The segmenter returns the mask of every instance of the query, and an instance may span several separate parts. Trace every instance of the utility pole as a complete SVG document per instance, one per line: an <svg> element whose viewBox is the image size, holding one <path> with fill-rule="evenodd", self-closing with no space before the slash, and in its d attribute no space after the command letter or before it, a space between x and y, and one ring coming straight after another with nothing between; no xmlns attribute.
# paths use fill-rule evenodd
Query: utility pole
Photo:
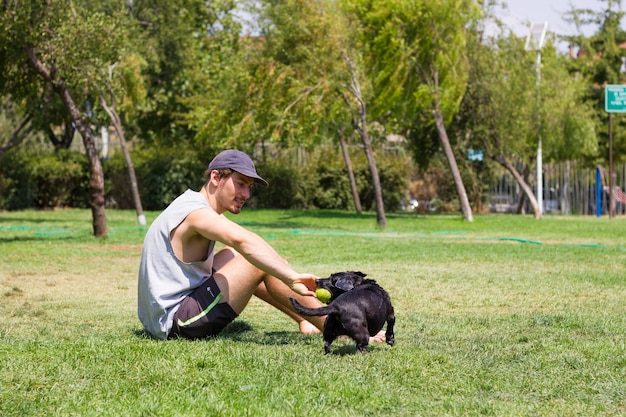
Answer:
<svg viewBox="0 0 626 417"><path fill-rule="evenodd" d="M531 24L525 46L526 51L536 51L536 68L537 79L536 83L537 91L537 108L541 102L540 86L541 76L541 50L544 44L548 25L547 21L542 23L535 23ZM542 216L544 214L543 195L543 180L542 157L542 141L540 128L541 124L539 109L537 112L538 138L538 143L536 161L536 189L538 208Z"/></svg>

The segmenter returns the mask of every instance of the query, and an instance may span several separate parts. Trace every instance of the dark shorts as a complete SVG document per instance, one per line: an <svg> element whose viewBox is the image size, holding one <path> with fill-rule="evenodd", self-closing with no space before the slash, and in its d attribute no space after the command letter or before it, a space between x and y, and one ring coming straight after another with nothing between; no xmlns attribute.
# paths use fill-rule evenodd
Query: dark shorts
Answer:
<svg viewBox="0 0 626 417"><path fill-rule="evenodd" d="M189 339L199 339L217 335L223 329L238 316L228 304L220 301L223 295L217 285L212 275L201 286L197 288L181 302L180 306L174 316L174 322L168 338L174 338L179 337Z"/></svg>

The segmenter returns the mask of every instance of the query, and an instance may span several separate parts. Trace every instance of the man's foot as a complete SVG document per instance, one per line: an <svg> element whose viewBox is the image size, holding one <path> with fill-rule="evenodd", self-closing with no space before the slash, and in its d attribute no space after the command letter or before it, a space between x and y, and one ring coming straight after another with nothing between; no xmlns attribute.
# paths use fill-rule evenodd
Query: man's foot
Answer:
<svg viewBox="0 0 626 417"><path fill-rule="evenodd" d="M386 331L382 330L375 335L370 337L369 342L370 343L379 343L386 342L386 337L385 332ZM346 342L348 342L352 339L350 337L346 335L342 335L337 338L338 340Z"/></svg>
<svg viewBox="0 0 626 417"><path fill-rule="evenodd" d="M386 341L385 331L381 330L375 335L371 337L370 338L370 343L381 343Z"/></svg>
<svg viewBox="0 0 626 417"><path fill-rule="evenodd" d="M309 321L303 320L299 322L300 333L305 334L316 334L321 333L321 331L311 323Z"/></svg>

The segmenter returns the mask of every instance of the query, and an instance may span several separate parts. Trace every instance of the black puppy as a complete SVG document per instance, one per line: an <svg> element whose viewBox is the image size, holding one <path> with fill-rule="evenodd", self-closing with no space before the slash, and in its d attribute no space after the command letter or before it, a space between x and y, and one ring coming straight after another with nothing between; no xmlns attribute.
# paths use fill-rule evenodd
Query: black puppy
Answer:
<svg viewBox="0 0 626 417"><path fill-rule="evenodd" d="M290 298L291 302L297 312L305 316L322 316L327 315L324 326L323 336L325 341L325 352L329 353L331 344L339 335L346 335L355 340L357 349L361 352L365 352L370 338L378 333L387 321L386 335L386 344L393 345L395 340L393 329L395 322L394 310L388 293L372 279L364 279L365 273L353 271L335 273L327 278L317 279L317 287L326 289L332 294L328 305L320 308L307 308L298 303L296 299Z"/></svg>

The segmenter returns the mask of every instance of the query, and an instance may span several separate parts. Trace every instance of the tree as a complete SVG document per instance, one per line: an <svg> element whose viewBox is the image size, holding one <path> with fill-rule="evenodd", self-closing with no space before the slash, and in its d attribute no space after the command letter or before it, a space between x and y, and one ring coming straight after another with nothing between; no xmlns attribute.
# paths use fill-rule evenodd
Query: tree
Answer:
<svg viewBox="0 0 626 417"><path fill-rule="evenodd" d="M626 32L622 27L622 21L625 13L621 10L621 0L601 0L606 5L602 10L578 9L572 8L567 14L565 20L575 24L578 30L579 34L567 38L573 48L578 48L577 58L571 61L571 70L585 78L589 84L587 100L596 110L596 115L599 147L602 151L601 157L604 162L608 162L610 171L609 180L610 214L612 218L615 211L615 199L613 194L617 175L613 171L613 156L617 155L617 159L623 161L626 154L626 117L617 117L617 129L612 129L613 115L604 111L604 92L606 84L626 84L626 65L624 61L624 45L626 45ZM584 35L583 31L586 26L595 26L597 31L591 36Z"/></svg>
<svg viewBox="0 0 626 417"><path fill-rule="evenodd" d="M107 92L102 91L99 95L100 103L102 107L108 115L120 141L127 167L130 181L131 190L139 224L145 225L146 221L141 201L134 167L127 144L121 118L117 109L115 87L116 83L114 79L114 72L117 64L113 64L108 66L108 76L105 81ZM142 78L136 73L139 71L132 71L134 60L129 56L131 64L126 67L130 67L131 71L126 71L127 76L121 78L131 82L128 83L136 88L126 88L130 96L134 97L143 96L144 91L141 87L141 82L136 80ZM106 101L109 96L109 102Z"/></svg>
<svg viewBox="0 0 626 417"><path fill-rule="evenodd" d="M374 2L358 0L346 0L350 10L360 21L367 54L366 58L369 76L374 82L374 94L377 99L374 105L375 117L392 117L407 132L419 113L427 112L437 132L455 182L462 211L466 220L473 221L471 209L446 129L446 125L455 114L465 89L467 73L467 61L465 55L467 25L478 16L478 9L474 2L467 0L440 0L436 1L414 0L385 0Z"/></svg>
<svg viewBox="0 0 626 417"><path fill-rule="evenodd" d="M355 210L358 214L362 214L362 207L358 191L353 168L351 160L349 154L345 138L343 129L339 126L337 126L337 132L344 162L348 173L349 181L353 199Z"/></svg>
<svg viewBox="0 0 626 417"><path fill-rule="evenodd" d="M541 214L533 188L528 176L534 164L538 133L542 139L545 159L552 161L563 161L573 158L593 155L595 138L591 108L582 100L584 83L568 74L566 57L559 55L550 42L542 50L541 78L538 82L533 54L525 51L523 41L509 31L493 39L485 38L478 25L472 28L474 35L468 45L468 57L470 61L468 87L452 128L457 136L467 138L468 146L483 150L485 155L504 167L514 177L523 193L517 211L521 211L524 200L528 201L536 218L540 218Z"/></svg>
<svg viewBox="0 0 626 417"><path fill-rule="evenodd" d="M0 161L6 151L20 144L29 134L33 130L33 126L31 122L32 116L26 115L21 121L12 131L9 137L4 143L0 144ZM12 107L10 102L6 104L10 107ZM5 112L6 114L6 109L3 109Z"/></svg>
<svg viewBox="0 0 626 417"><path fill-rule="evenodd" d="M370 170L375 196L377 215L377 223L379 227L386 228L386 219L379 174L375 161L372 145L372 141L368 129L368 119L367 106L368 96L363 93L360 81L362 77L353 61L346 50L344 57L349 69L349 80L343 87L344 95L343 93L344 101L353 113L352 120L352 126L361 138Z"/></svg>
<svg viewBox="0 0 626 417"><path fill-rule="evenodd" d="M1 91L12 96L14 100L37 97L49 87L61 101L66 112L73 125L82 136L90 166L90 179L89 184L94 236L99 237L107 236L107 226L105 213L104 180L102 169L89 123L80 108L88 102L92 78L88 74L93 74L102 63L116 60L121 31L114 18L104 13L83 8L81 3L67 0L54 2L8 4L4 2L0 25L2 52L0 71L3 75L0 84ZM38 109L34 107L28 110L34 113Z"/></svg>
<svg viewBox="0 0 626 417"><path fill-rule="evenodd" d="M159 0L135 0L127 1L128 12L133 21L132 34L134 38L135 52L140 55L146 64L142 71L146 92L146 96L140 112L135 115L137 128L142 134L142 139L147 143L165 147L178 146L182 143L192 142L196 132L183 118L190 110L185 100L197 93L200 88L198 75L205 71L210 71L215 64L208 53L204 49L208 38L215 36L221 29L222 17L226 10L232 9L236 3L232 1L179 0L175 1Z"/></svg>
<svg viewBox="0 0 626 417"><path fill-rule="evenodd" d="M368 128L368 103L373 99L361 58L361 43L356 34L359 29L352 26L349 17L345 15L338 1L316 2L296 1L286 3L269 9L279 12L273 14L272 25L278 29L276 39L281 48L272 48L277 52L272 55L293 68L305 85L311 86L310 91L323 100L318 100L314 106L308 105L309 101L302 106L297 121L318 130L322 135L329 134L330 127L343 124L343 118L348 117L352 127L361 139L370 171L376 204L377 223L380 228L386 228L386 219L380 180ZM356 210L360 211L360 203L354 189L354 180L350 178ZM294 16L300 16L299 30L288 30L290 25L295 21ZM344 150L344 158L350 177L350 163ZM342 109L337 106L337 97L347 106ZM298 35L304 35L305 43L298 39ZM268 44L271 44L272 37L268 37ZM305 89L306 96L312 95ZM343 148L342 136L339 141Z"/></svg>
<svg viewBox="0 0 626 417"><path fill-rule="evenodd" d="M199 131L198 138L203 142L213 142L252 149L259 143L272 142L282 147L297 146L310 147L336 135L339 128L342 135L346 124L356 127L364 142L364 148L370 164L374 187L378 196L377 210L379 224L384 227L385 223L381 189L368 135L365 101L358 77L362 75L352 63L344 23L335 11L333 2L313 2L301 0L292 0L284 2L266 1L258 4L259 8L251 11L256 16L261 36L238 38L223 32L209 40L213 65L204 77L206 91L186 101L194 109L186 119ZM361 207L353 188L357 210ZM350 173L348 158L346 164Z"/></svg>

